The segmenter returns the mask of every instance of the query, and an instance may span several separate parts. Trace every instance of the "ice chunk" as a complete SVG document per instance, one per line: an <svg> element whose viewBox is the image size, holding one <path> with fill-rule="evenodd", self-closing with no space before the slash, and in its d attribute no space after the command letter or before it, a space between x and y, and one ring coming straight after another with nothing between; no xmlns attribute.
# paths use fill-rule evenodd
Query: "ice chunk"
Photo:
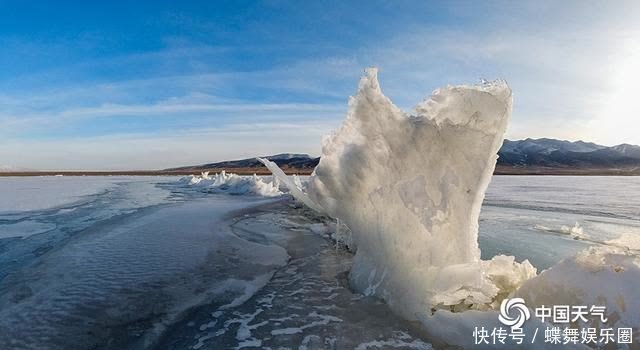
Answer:
<svg viewBox="0 0 640 350"><path fill-rule="evenodd" d="M577 327L608 328L632 328L637 329L640 325L640 302L637 297L637 291L640 287L640 257L632 253L618 248L604 247L592 247L573 257L566 259L537 276L526 281L512 296L524 298L525 304L533 316L535 308L543 306L566 305L570 307L581 307L590 312L592 306L603 306L604 324L599 316L591 314L586 317L588 323L578 320ZM492 328L505 326L498 321L498 312L494 310L453 313L444 310L440 310L431 316L419 315L420 320L427 328L431 336L441 342L466 348L477 348L473 337L463 336L472 334L476 327ZM523 332L528 335L534 334L537 328L541 330L554 325L547 323L542 323L539 318L533 317L523 324ZM518 347L535 349L552 348L551 344L541 341L529 344L526 343ZM484 348L513 348L514 344L509 341L506 345L493 344ZM633 331L633 343L640 341L640 335ZM585 348L578 344L573 348ZM564 348L572 344L563 344Z"/></svg>
<svg viewBox="0 0 640 350"><path fill-rule="evenodd" d="M511 257L497 257L490 261L481 261L477 240L479 214L485 191L490 180L510 114L512 101L511 91L505 81L486 82L478 86L451 86L437 90L415 108L416 115L408 115L395 106L381 91L377 78L377 70L372 67L360 81L358 95L350 99L348 115L340 128L324 140L321 159L303 192L272 162L262 161L289 189L294 196L309 206L339 220L349 228L349 245L357 251L350 277L352 285L358 290L371 292L386 299L394 309L410 319L417 319L416 314L429 313L435 308L486 309L495 306L496 299L513 291L524 281L535 275L536 271L528 262L518 263Z"/></svg>
<svg viewBox="0 0 640 350"><path fill-rule="evenodd" d="M296 199L306 205L310 208L322 213L324 212L323 208L311 199L309 197L301 188L301 184L299 180L296 182L295 177L292 181L277 165L277 164L265 158L257 158L260 162L264 164L283 185L288 189L290 194Z"/></svg>
<svg viewBox="0 0 640 350"><path fill-rule="evenodd" d="M209 172L204 172L199 176L191 176L182 178L179 181L190 186L199 187L213 193L225 193L235 195L241 195L250 194L270 197L282 195L282 193L279 189L280 185L277 177L271 182L267 182L262 178L255 175L251 176L241 176L231 173L227 174L224 170L210 177Z"/></svg>
<svg viewBox="0 0 640 350"><path fill-rule="evenodd" d="M320 162L310 179L307 189L309 199L325 212L348 226L357 252L350 277L353 286L362 291L375 290L375 294L385 298L394 309L410 319L438 307L489 308L498 296L505 295L536 273L530 263L519 264L511 258L499 257L489 262L482 262L477 242L478 218L481 204L493 171L511 109L511 91L504 81L487 82L479 86L460 86L441 88L415 108L416 115L406 115L381 92L376 69L369 69L360 82L357 96L350 100L349 111L341 127L324 141Z"/></svg>
<svg viewBox="0 0 640 350"><path fill-rule="evenodd" d="M584 231L583 229L577 221L573 227L565 226L566 225L561 226L560 231L565 234L567 234L575 238L583 237L584 235Z"/></svg>
<svg viewBox="0 0 640 350"><path fill-rule="evenodd" d="M607 327L640 327L640 300L637 295L640 288L640 256L617 248L594 246L578 254L574 257L566 259L525 283L515 294L524 298L530 308L543 305L600 306L606 306ZM590 316L589 321L596 322L599 321ZM604 324L594 324L600 328ZM640 341L638 338L634 342Z"/></svg>

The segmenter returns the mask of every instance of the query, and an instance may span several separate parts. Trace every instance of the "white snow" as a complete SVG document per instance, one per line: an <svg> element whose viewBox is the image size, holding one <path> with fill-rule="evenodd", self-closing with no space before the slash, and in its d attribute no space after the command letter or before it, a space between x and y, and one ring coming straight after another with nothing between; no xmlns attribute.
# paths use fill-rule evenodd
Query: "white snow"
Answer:
<svg viewBox="0 0 640 350"><path fill-rule="evenodd" d="M179 181L188 185L205 189L210 192L215 193L223 193L235 195L240 195L251 194L269 197L278 196L282 194L279 188L279 184L277 178L270 182L265 181L265 179L254 174L253 176L241 176L231 173L227 174L224 170L211 176L210 177L209 172L203 172L201 176L191 176L180 179Z"/></svg>

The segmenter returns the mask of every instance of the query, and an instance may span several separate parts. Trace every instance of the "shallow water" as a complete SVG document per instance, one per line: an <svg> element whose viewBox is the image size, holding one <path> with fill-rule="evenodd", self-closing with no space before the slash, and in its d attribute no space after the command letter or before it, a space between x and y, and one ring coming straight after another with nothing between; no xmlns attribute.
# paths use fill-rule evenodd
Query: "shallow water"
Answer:
<svg viewBox="0 0 640 350"><path fill-rule="evenodd" d="M345 278L353 257L310 229L319 220L310 211L292 205L288 199L210 194L183 187L172 178L47 178L41 183L31 179L0 179L4 209L0 216L0 348L5 349L144 349L212 349L250 347L271 348L429 348L418 328L392 315L385 304L350 291ZM519 260L528 259L537 267L546 268L591 244L603 244L622 235L640 238L640 177L542 177L496 176L488 190L480 220L480 245L485 259L497 254L514 254ZM573 227L577 221L584 231L578 238L563 231L562 226ZM74 189L71 179L77 179L80 189ZM11 200L21 205L12 209ZM41 192L46 200L39 202Z"/></svg>

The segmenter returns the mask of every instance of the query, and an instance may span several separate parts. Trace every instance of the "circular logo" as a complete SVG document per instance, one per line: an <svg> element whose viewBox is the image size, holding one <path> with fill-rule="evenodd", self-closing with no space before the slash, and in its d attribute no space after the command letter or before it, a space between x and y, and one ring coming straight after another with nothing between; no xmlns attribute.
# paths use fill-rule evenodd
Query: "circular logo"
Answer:
<svg viewBox="0 0 640 350"><path fill-rule="evenodd" d="M512 299L504 299L501 304L500 309L500 313L498 317L499 321L503 324L512 328L521 328L525 321L527 321L530 317L530 312L522 298L514 298Z"/></svg>

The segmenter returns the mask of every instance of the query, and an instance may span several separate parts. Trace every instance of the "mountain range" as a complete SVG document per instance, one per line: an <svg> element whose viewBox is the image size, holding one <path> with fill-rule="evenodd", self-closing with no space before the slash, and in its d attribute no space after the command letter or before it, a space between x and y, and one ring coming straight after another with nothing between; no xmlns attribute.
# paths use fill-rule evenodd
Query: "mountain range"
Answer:
<svg viewBox="0 0 640 350"><path fill-rule="evenodd" d="M494 174L515 175L640 175L640 146L627 144L622 144L610 147L582 141L573 142L547 138L533 139L529 138L522 140L505 140L498 153L499 156ZM203 171L227 171L245 175L270 173L255 157L246 159L232 160L160 170L110 171L35 171L0 165L0 176L34 176L64 174L69 175L174 175L197 174ZM283 153L263 157L275 162L287 173L310 174L321 158L297 153Z"/></svg>
<svg viewBox="0 0 640 350"><path fill-rule="evenodd" d="M505 140L499 152L497 171L524 170L548 172L553 171L560 173L574 171L579 172L614 173L624 174L629 173L640 173L640 146L624 144L609 147L582 141L572 142L545 138L539 139L529 139L515 141Z"/></svg>
<svg viewBox="0 0 640 350"><path fill-rule="evenodd" d="M499 156L496 169L496 174L557 174L612 175L640 175L640 146L627 144L608 147L589 142L579 141L574 142L547 138L533 139L529 138L522 140L510 140L506 139L498 152ZM218 162L170 169L165 170L175 172L217 170L239 171L243 173L254 171L258 173L263 173L265 169L255 158L244 159ZM318 163L320 158L311 157L306 154L284 153L264 157L276 163L286 172L307 174L311 172Z"/></svg>

